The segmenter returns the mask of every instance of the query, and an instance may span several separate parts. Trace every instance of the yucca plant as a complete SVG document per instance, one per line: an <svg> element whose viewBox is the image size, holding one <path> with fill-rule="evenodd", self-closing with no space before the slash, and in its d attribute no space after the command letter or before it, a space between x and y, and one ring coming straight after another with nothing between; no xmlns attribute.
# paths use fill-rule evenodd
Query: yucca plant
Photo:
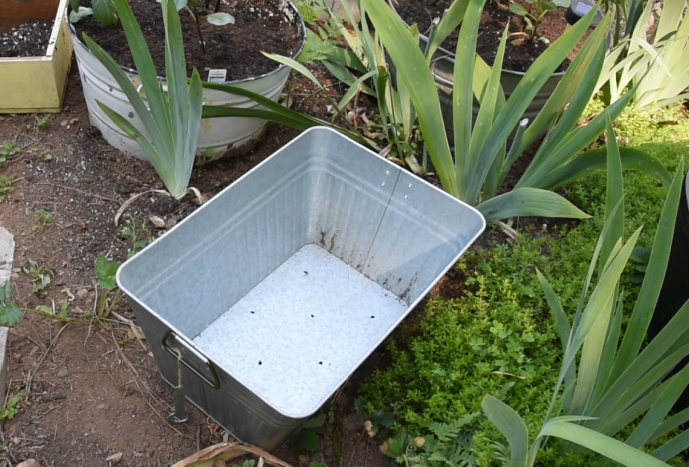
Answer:
<svg viewBox="0 0 689 467"><path fill-rule="evenodd" d="M608 181L605 224L595 250L571 326L558 297L540 272L539 278L561 339L563 350L562 365L549 409L537 439L530 445L525 423L517 413L498 399L488 395L482 403L484 412L506 438L510 448L509 466L532 466L546 437L555 436L587 448L627 466L658 466L689 447L689 431L671 434L689 420L689 409L667 416L682 392L689 384L689 365L670 377L671 372L689 353L689 330L685 325L689 317L689 302L685 303L668 324L657 336L645 345L646 334L661 288L668 260L683 178L682 163L671 184L658 226L646 274L624 332L622 333L624 293L621 289L620 279L639 235L640 228L623 243L624 214L622 207L622 174L620 157L611 123L608 121ZM644 452L649 444L664 435L672 438L649 453ZM624 441L615 439L625 433Z"/></svg>
<svg viewBox="0 0 689 467"><path fill-rule="evenodd" d="M97 103L103 110L124 132L135 140L153 166L171 195L179 199L186 194L195 158L202 113L202 84L198 73L195 68L188 83L180 18L174 1L161 0L166 39L165 59L166 63L166 86L158 79L153 61L142 33L127 0L114 0L114 6L122 24L146 98L141 97L136 88L113 58L84 33L83 38L88 47L113 76L123 90L143 124L146 135L136 128L124 117L103 103Z"/></svg>
<svg viewBox="0 0 689 467"><path fill-rule="evenodd" d="M587 216L568 201L550 190L579 176L605 167L605 158L596 153L580 159L578 154L604 131L606 118L615 119L632 97L627 95L583 127L576 126L591 97L605 56L605 41L612 21L611 14L605 17L590 36L567 70L562 80L536 118L530 124L522 119L525 110L548 78L571 52L587 30L597 11L596 7L569 29L531 65L512 94L506 101L499 80L506 37L503 38L492 69L475 54L478 28L484 0L457 0L440 20L430 38L429 46L425 54L420 50L414 36L383 0L361 0L395 67L398 78L409 91L428 151L444 190L477 207L488 220L524 215L579 218ZM455 58L453 100L454 141L449 141L444 129L438 94L429 65L439 45L461 22L461 27ZM507 174L518 157L545 133L544 141L515 189L499 195ZM643 153L625 151L622 163L664 174L664 168ZM475 95L481 105L474 123L472 110ZM514 138L508 150L507 143L514 133Z"/></svg>

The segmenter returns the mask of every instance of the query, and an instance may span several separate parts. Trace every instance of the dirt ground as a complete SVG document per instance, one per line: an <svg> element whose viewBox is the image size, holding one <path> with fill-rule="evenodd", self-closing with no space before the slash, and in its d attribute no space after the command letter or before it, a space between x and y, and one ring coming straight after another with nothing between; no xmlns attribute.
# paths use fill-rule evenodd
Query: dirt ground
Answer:
<svg viewBox="0 0 689 467"><path fill-rule="evenodd" d="M95 259L102 254L115 261L124 261L134 239L122 235L123 227L134 227L137 240L159 236L166 229L154 227L150 216L157 216L169 227L198 207L188 201L178 203L160 195L145 195L126 209L117 227L114 222L116 212L131 195L163 186L149 164L123 155L109 147L89 123L76 66L73 62L63 112L42 120L43 115L0 115L0 144L0 154L9 160L0 167L0 177L11 175L15 177L4 202L0 203L0 223L14 235L16 243L12 284L14 298L22 308L50 307L59 313L64 303L71 321L67 323L27 310L18 325L10 330L7 363L7 399L22 393L17 414L6 413L0 434L5 447L0 453L0 465L13 466L27 459L37 459L39 466L167 466L229 436L200 411L187 404L191 417L189 423L173 426L165 422L175 397L172 389L160 377L154 361L127 304L123 299L106 320L88 318L97 313L102 298L94 268ZM377 466L391 463L377 451L381 441L364 436L364 421L354 413L352 400L361 381L380 364L382 352L376 351L349 382L336 403L337 425L330 430L341 433L344 446L343 465ZM294 131L271 125L259 146L245 156L223 161L195 170L191 183L208 199L298 134ZM303 456L286 447L276 453L293 466L313 460L335 465L332 442L325 436L320 451ZM326 104L304 81L298 81L291 86L295 109L323 112ZM42 275L50 279L50 284L34 293L32 280Z"/></svg>

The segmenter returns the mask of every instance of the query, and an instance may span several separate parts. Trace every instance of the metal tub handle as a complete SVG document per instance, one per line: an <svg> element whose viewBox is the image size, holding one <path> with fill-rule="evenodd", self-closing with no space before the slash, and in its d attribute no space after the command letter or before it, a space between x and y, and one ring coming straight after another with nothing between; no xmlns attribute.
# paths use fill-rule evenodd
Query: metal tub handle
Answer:
<svg viewBox="0 0 689 467"><path fill-rule="evenodd" d="M218 377L212 362L198 350L194 348L192 343L172 331L168 331L163 338L162 343L163 348L180 361L189 369L208 385L215 389L219 389L220 385Z"/></svg>

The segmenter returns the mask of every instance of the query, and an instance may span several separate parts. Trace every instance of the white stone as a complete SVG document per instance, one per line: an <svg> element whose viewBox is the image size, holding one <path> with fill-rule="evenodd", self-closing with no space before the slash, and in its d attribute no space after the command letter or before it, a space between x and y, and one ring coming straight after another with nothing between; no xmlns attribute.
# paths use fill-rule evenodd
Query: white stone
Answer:
<svg viewBox="0 0 689 467"><path fill-rule="evenodd" d="M12 274L12 265L15 246L14 238L10 232L3 227L0 227L0 286L4 285L6 281L10 279Z"/></svg>

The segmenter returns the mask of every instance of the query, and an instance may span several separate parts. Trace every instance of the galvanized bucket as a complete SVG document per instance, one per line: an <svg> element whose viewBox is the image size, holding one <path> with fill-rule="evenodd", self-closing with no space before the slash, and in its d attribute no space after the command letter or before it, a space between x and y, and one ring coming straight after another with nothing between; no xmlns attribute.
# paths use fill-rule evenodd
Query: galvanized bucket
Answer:
<svg viewBox="0 0 689 467"><path fill-rule="evenodd" d="M143 329L164 379L194 404L241 440L271 450L278 448L301 423L315 413L428 292L481 233L486 223L478 211L332 130L313 127L282 148L121 267L116 277Z"/></svg>

